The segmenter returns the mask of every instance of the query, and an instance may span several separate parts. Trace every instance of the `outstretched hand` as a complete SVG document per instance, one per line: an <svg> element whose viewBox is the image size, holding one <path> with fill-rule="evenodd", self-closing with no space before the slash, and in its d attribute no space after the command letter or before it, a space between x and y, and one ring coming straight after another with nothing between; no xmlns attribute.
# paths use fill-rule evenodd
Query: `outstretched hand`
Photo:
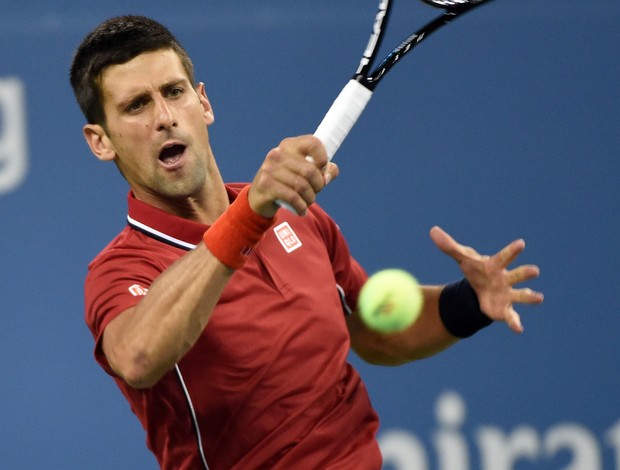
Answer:
<svg viewBox="0 0 620 470"><path fill-rule="evenodd" d="M520 317L513 307L514 303L531 304L540 304L543 300L543 295L528 288L514 288L516 284L537 278L539 274L539 268L534 265L521 265L511 269L507 267L515 260L525 247L525 243L522 239L514 241L492 256L481 255L473 248L459 244L447 233L439 227L433 227L430 232L431 239L441 251L454 259L477 294L481 310L492 320L506 322L512 331L519 333L524 332Z"/></svg>

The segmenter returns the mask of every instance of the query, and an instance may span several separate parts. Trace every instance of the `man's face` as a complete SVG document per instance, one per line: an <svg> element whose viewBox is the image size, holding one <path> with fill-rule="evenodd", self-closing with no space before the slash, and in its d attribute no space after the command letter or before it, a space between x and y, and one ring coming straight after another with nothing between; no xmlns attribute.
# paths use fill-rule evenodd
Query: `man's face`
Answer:
<svg viewBox="0 0 620 470"><path fill-rule="evenodd" d="M195 195L204 189L210 156L207 126L214 120L202 85L197 89L193 88L178 56L171 50L160 50L139 55L127 63L108 67L102 74L101 85L106 121L107 142L115 161L137 197L147 202L155 202L159 200L181 200Z"/></svg>

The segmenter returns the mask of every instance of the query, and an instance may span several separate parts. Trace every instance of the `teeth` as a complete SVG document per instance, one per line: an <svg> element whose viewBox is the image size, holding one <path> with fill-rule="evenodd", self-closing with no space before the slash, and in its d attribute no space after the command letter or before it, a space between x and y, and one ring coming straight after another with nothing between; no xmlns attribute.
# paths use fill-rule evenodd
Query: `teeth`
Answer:
<svg viewBox="0 0 620 470"><path fill-rule="evenodd" d="M169 165L171 165L175 163L180 159L180 155L178 155L174 156L168 157L162 160L164 164Z"/></svg>

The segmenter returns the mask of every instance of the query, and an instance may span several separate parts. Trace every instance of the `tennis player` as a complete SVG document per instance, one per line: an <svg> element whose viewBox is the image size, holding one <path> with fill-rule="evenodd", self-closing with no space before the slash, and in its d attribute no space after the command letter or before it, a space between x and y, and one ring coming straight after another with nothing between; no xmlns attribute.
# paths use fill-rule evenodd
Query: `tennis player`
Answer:
<svg viewBox="0 0 620 470"><path fill-rule="evenodd" d="M523 330L514 303L541 303L543 295L514 285L537 277L539 268L529 265L507 269L523 249L523 241L515 241L493 256L484 256L459 244L438 227L430 232L435 244L459 264L465 277L457 284L424 287L425 305L419 321L403 333L384 337L364 328L355 310L358 294L368 275L351 255L337 225L315 202L316 195L339 174L337 166L327 162L324 146L310 135L285 139L267 154L251 184L224 184L210 144L208 128L216 118L202 83L195 83L192 63L185 50L164 26L145 17L127 16L109 19L87 35L75 53L71 69L71 84L87 122L82 132L96 158L115 163L129 186L127 227L90 263L85 286L85 317L95 339L95 359L117 384L146 431L146 441L163 469L381 469L382 461L375 435L379 422L360 376L345 360L351 346L363 359L376 364L401 364L435 354L495 321L505 321L516 332ZM292 205L300 215L278 209L277 199Z"/></svg>

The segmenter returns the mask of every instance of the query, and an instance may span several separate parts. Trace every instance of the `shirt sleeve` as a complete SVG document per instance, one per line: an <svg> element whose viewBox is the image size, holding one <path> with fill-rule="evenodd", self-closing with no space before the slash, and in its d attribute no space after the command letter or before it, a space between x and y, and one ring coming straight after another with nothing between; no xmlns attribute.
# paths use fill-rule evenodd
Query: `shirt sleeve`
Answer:
<svg viewBox="0 0 620 470"><path fill-rule="evenodd" d="M103 352L102 345L103 332L108 324L124 311L138 304L152 283L163 270L163 266L150 256L148 252L125 249L112 249L99 256L90 264L85 283L85 320L95 340L95 347L94 354L97 361L108 373L115 376Z"/></svg>

